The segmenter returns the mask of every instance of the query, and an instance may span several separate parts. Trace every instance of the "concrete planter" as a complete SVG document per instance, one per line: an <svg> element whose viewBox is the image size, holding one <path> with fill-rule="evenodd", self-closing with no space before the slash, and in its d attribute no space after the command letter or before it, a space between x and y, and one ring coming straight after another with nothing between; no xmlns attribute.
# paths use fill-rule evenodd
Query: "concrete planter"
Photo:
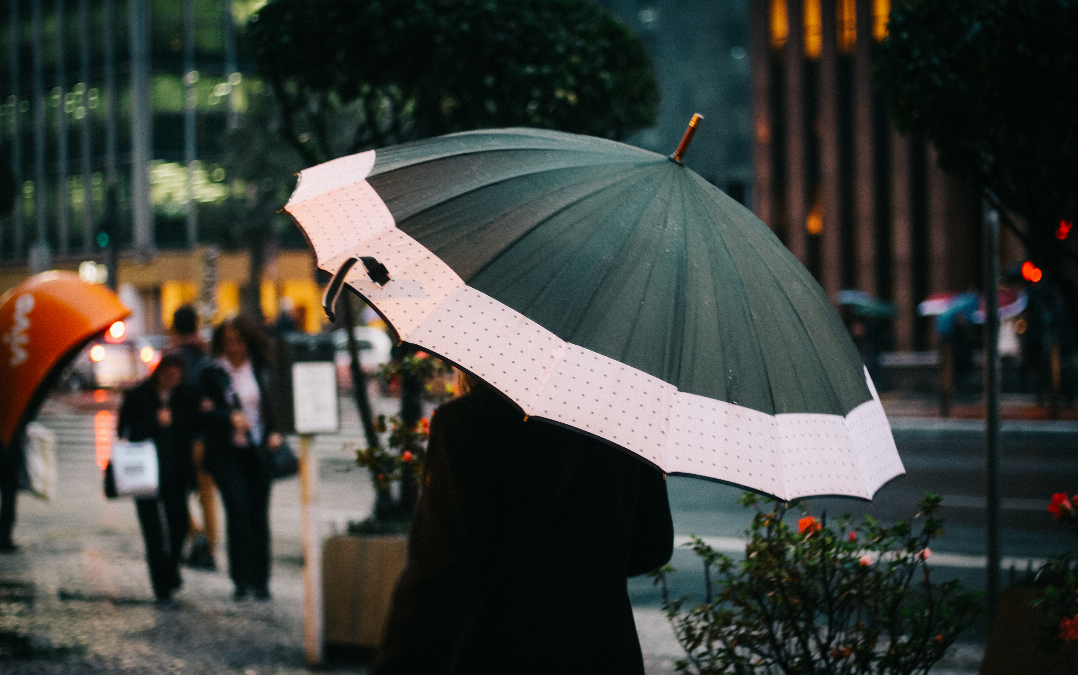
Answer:
<svg viewBox="0 0 1078 675"><path fill-rule="evenodd" d="M991 626L983 660L980 671L981 675L1064 675L1078 671L1078 644L1068 644L1060 654L1046 654L1036 651L1038 626L1044 621L1042 612L1030 604L1043 595L1043 589L1030 586L1008 586L1001 591L994 619Z"/></svg>
<svg viewBox="0 0 1078 675"><path fill-rule="evenodd" d="M330 537L325 540L322 559L323 565L324 639L327 644L353 648L376 649L381 641L390 606L393 591L405 565L407 544L407 538L402 535L372 536L342 535Z"/></svg>

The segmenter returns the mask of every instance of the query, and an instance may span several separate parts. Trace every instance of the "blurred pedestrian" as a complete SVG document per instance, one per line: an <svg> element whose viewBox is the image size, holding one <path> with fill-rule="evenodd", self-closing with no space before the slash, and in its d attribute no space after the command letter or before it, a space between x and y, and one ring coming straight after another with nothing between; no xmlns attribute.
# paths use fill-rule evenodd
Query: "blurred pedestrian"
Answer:
<svg viewBox="0 0 1078 675"><path fill-rule="evenodd" d="M205 444L199 429L193 435L191 452L194 468L193 488L197 491L202 527L197 524L192 514L188 529L190 548L186 562L189 566L205 569L216 569L215 553L218 540L218 525L215 483L204 465ZM198 331L198 316L194 308L187 304L178 308L173 314L171 353L176 353L185 361L184 382L196 391L202 369L209 364L208 350ZM197 410L190 416L194 422L198 419ZM193 398L193 404L197 406L197 398Z"/></svg>
<svg viewBox="0 0 1078 675"><path fill-rule="evenodd" d="M182 548L188 525L187 493L194 473L190 453L193 422L189 417L196 410L191 401L194 393L183 382L185 363L179 355L165 354L151 376L124 394L117 422L117 436L135 442L152 439L156 447L159 467L159 485L157 497L135 498L136 509L144 540L152 587L159 606L169 606L172 602L172 594L182 583L179 568Z"/></svg>
<svg viewBox="0 0 1078 675"><path fill-rule="evenodd" d="M241 600L252 594L258 600L268 600L270 596L268 585L271 565L269 511L271 480L266 454L277 450L283 441L274 424L273 401L269 370L270 346L267 338L256 322L241 316L222 322L214 331L211 343L212 363L203 370L200 383L205 435L205 465L220 490L225 509L229 571L235 586L234 599Z"/></svg>
<svg viewBox="0 0 1078 675"><path fill-rule="evenodd" d="M410 534L407 564L396 589L384 639L372 671L375 675L453 673L595 673L644 674L643 661L626 586L626 578L660 567L672 554L673 531L663 474L624 451L564 428L539 421L526 421L520 411L487 386L465 377L460 389L471 388L469 393L440 407L433 415L420 495Z"/></svg>
<svg viewBox="0 0 1078 675"><path fill-rule="evenodd" d="M11 444L6 447L0 446L0 553L12 553L17 551L18 547L13 540L13 531L16 519L17 496L21 475L24 471L24 454L25 434L21 430L13 435Z"/></svg>

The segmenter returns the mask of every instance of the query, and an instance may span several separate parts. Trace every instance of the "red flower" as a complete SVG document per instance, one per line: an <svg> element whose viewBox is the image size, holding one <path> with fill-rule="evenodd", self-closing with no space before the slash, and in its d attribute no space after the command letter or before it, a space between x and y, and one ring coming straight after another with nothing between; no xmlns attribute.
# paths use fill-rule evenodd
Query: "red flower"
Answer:
<svg viewBox="0 0 1078 675"><path fill-rule="evenodd" d="M872 563L871 559L867 555L861 557L859 561L859 565L867 567L871 565Z"/></svg>
<svg viewBox="0 0 1078 675"><path fill-rule="evenodd" d="M405 451L401 457L401 462L411 462L414 458L413 454L409 451Z"/></svg>
<svg viewBox="0 0 1078 675"><path fill-rule="evenodd" d="M1068 497L1066 493L1055 493L1047 510L1054 515L1056 520L1063 516L1065 512L1068 513L1074 509L1071 501Z"/></svg>
<svg viewBox="0 0 1078 675"><path fill-rule="evenodd" d="M415 355L418 359L426 359L430 356L427 352L423 351L417 351Z"/></svg>
<svg viewBox="0 0 1078 675"><path fill-rule="evenodd" d="M923 561L927 560L932 555L932 551L926 547L915 554L916 558Z"/></svg>
<svg viewBox="0 0 1078 675"><path fill-rule="evenodd" d="M428 418L421 418L420 423L421 429L423 434L429 434L430 423Z"/></svg>
<svg viewBox="0 0 1078 675"><path fill-rule="evenodd" d="M811 533L822 529L822 525L818 522L816 518L812 516L806 516L798 520L798 532L802 533L806 532Z"/></svg>
<svg viewBox="0 0 1078 675"><path fill-rule="evenodd" d="M850 531L848 537L850 542L855 541L856 541L856 534L854 531Z"/></svg>
<svg viewBox="0 0 1078 675"><path fill-rule="evenodd" d="M1064 618L1061 620L1059 625L1061 630L1059 637L1064 641L1071 641L1078 640L1078 615L1072 618Z"/></svg>
<svg viewBox="0 0 1078 675"><path fill-rule="evenodd" d="M941 643L942 642L944 638L942 634L938 634L935 638L935 640L937 643Z"/></svg>

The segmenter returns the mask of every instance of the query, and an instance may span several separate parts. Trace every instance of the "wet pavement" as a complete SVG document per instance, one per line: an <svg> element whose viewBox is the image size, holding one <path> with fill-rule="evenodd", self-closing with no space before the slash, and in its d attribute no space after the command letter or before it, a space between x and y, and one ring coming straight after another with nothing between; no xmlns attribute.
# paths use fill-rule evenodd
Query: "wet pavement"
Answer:
<svg viewBox="0 0 1078 675"><path fill-rule="evenodd" d="M0 673L39 674L134 674L169 673L263 675L307 672L304 653L302 561L298 480L281 481L274 487L271 516L274 552L271 602L232 601L222 544L217 552L219 572L183 568L184 584L172 609L159 609L153 603L134 506L128 499L105 500L95 459L95 426L112 423L100 415L115 408L115 395L95 401L90 395L49 400L39 420L58 433L59 489L54 501L42 501L22 493L15 536L21 550L0 556ZM349 521L367 516L373 496L367 475L354 467L347 445L362 440L354 415L344 406L343 433L318 438L323 534L343 531ZM681 652L662 610L652 602L640 602L634 608L648 675L672 673ZM977 638L961 643L932 672L938 675L971 675L978 670L984 643ZM366 673L362 654L333 654L324 671L347 673ZM905 416L929 410L930 402L902 408ZM382 401L388 413L393 403Z"/></svg>

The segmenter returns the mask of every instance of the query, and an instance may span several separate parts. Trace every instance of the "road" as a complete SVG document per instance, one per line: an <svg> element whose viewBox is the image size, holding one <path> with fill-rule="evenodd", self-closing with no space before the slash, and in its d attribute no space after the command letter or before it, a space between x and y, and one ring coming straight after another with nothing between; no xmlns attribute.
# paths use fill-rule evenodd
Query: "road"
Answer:
<svg viewBox="0 0 1078 675"><path fill-rule="evenodd" d="M127 500L104 500L97 463L95 427L106 435L114 423L115 395L96 402L89 393L49 400L39 420L58 433L59 497L51 504L22 496L16 540L78 551L50 570L32 570L35 582L63 595L148 595L134 510ZM984 587L984 534L982 426L977 422L892 419L895 438L908 473L882 488L872 503L835 498L814 500L808 507L814 514L870 513L886 521L914 516L918 500L928 491L943 495L947 533L935 544L933 561L943 576L959 577L970 587ZM1045 508L1053 491L1078 491L1078 423L1005 423L1003 432L1003 550L1008 562L1023 570L1027 562L1039 560L1073 546L1073 539L1054 523ZM342 406L342 432L317 438L315 445L320 461L320 500L325 533L343 532L350 520L362 520L370 511L374 495L367 474L353 465L351 448L364 442L354 409L346 399ZM691 533L705 538L725 553L738 555L751 514L737 504L740 489L699 479L671 476L668 485L678 544L686 542ZM302 564L298 480L278 482L273 493L271 520L273 525L275 621L284 636L302 636L300 584L284 581L298 578ZM645 578L630 579L630 592L650 673L668 672L672 661L681 655L659 606L659 591ZM700 565L689 549L677 548L672 562L678 569L672 592L698 594L704 581ZM196 580L206 597L227 597L229 585L224 574L199 573ZM974 644L964 652L967 663L934 672L974 673L983 625L968 638ZM86 565L100 565L105 571L109 556L122 556L130 573L95 572L87 577ZM376 399L376 412L394 413L394 400ZM224 564L223 545L217 559ZM5 562L5 572L15 569Z"/></svg>

